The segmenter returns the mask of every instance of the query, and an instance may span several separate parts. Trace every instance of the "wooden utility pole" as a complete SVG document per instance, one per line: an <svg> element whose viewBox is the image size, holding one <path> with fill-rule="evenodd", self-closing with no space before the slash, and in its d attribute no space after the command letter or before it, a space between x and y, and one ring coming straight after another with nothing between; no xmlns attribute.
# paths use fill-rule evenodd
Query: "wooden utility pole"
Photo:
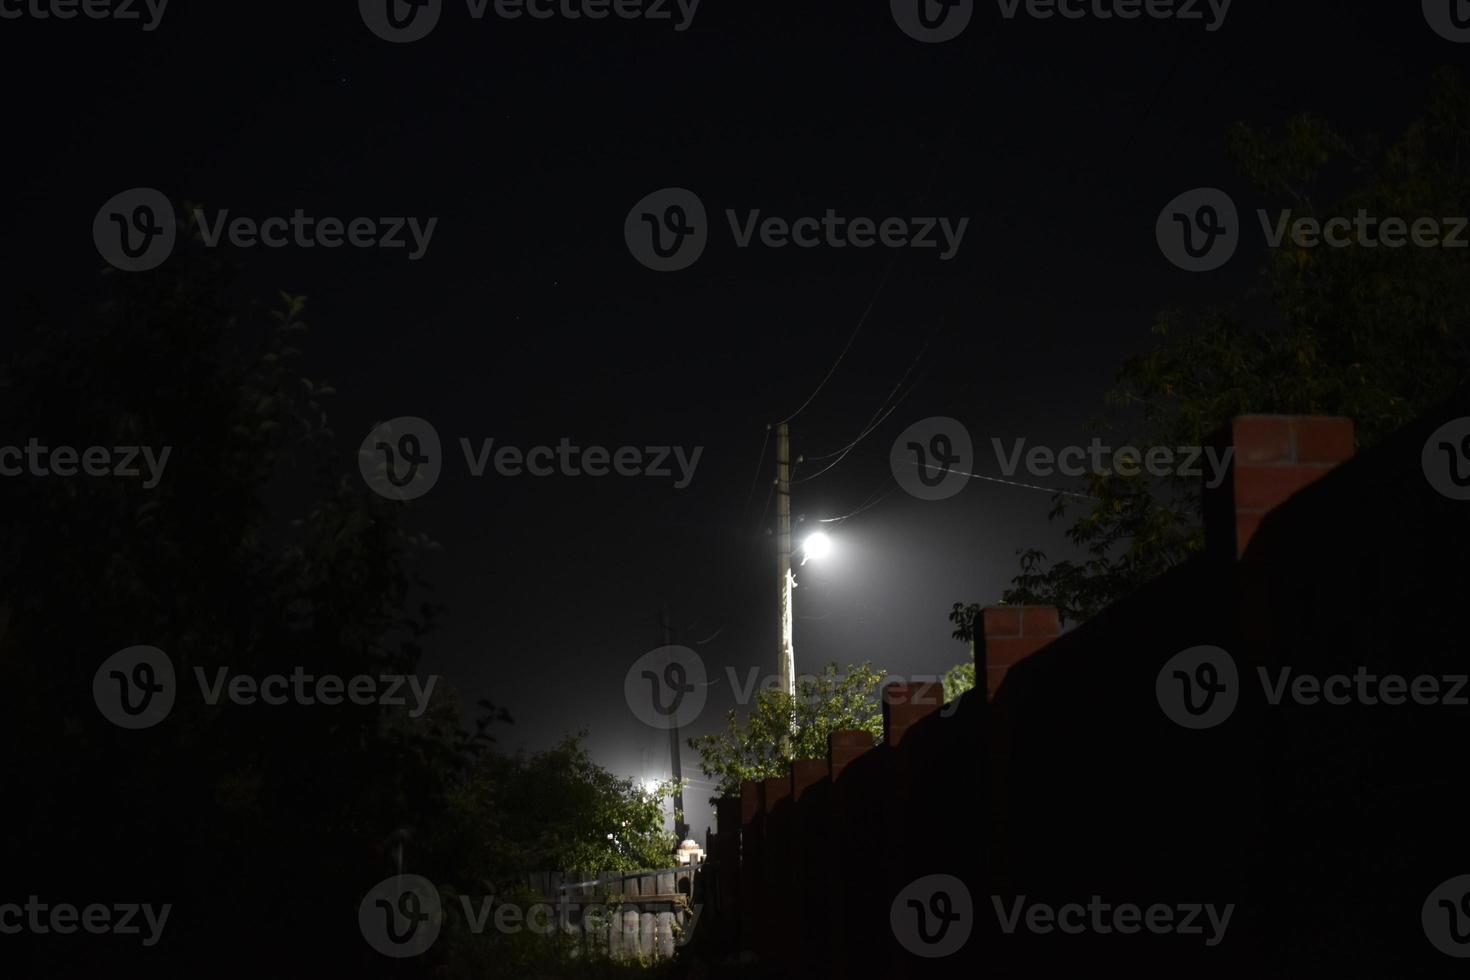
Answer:
<svg viewBox="0 0 1470 980"><path fill-rule="evenodd" d="M685 841L689 829L684 820L684 803L682 791L682 774L680 736L677 718L671 715L670 742L671 777L677 787L673 798L674 814L674 828L679 842ZM661 618L663 634L663 644L666 649L672 645L670 620L668 606L665 602L661 610Z"/></svg>
<svg viewBox="0 0 1470 980"><path fill-rule="evenodd" d="M777 536L778 568L780 580L780 650L778 667L782 690L795 698L795 684L792 605L794 582L791 570L792 542L790 492L790 452L788 423L782 422L777 425L776 457L777 461L776 491L777 503Z"/></svg>

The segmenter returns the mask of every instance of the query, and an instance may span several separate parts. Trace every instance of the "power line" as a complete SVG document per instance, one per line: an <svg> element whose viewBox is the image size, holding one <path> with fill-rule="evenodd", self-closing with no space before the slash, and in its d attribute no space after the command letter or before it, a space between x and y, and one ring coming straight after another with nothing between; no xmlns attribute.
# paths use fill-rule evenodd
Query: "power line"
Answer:
<svg viewBox="0 0 1470 980"><path fill-rule="evenodd" d="M877 287L865 310L854 328L842 350L818 385L798 409L785 418L774 424L788 423L808 407L822 390L845 358L874 308L897 262L897 256L891 258Z"/></svg>
<svg viewBox="0 0 1470 980"><path fill-rule="evenodd" d="M886 413L884 409L907 379L924 355L936 334L931 334L898 381L890 391L858 436L845 447L828 454L813 456L803 454L803 460L820 461L849 451L886 419L898 405L914 389L910 388Z"/></svg>
<svg viewBox="0 0 1470 980"><path fill-rule="evenodd" d="M818 461L837 457L832 463L813 474L800 480L792 480L793 484L808 482L826 473L837 465L859 444L882 424L912 392L917 385L912 386L895 401L894 396L903 385L923 357L942 325L926 340L901 377L885 398L868 422L853 440L840 449L824 455L813 457L802 456L799 461L813 460Z"/></svg>
<svg viewBox="0 0 1470 980"><path fill-rule="evenodd" d="M766 429L753 476L741 513L738 523L743 524L756 486L759 478L766 448L769 444L772 426L768 425Z"/></svg>
<svg viewBox="0 0 1470 980"><path fill-rule="evenodd" d="M1028 484L958 470L950 469L946 473L953 473L970 478L1021 488L1030 489L1097 501L1101 498L1086 494L1054 488ZM939 469L931 463L921 464L916 459L913 464L917 467L922 466L926 469L935 470Z"/></svg>
<svg viewBox="0 0 1470 980"><path fill-rule="evenodd" d="M870 509L885 500L898 490L896 486L879 496L879 491L894 479L890 475L856 509L840 517L819 519L818 523L841 523Z"/></svg>

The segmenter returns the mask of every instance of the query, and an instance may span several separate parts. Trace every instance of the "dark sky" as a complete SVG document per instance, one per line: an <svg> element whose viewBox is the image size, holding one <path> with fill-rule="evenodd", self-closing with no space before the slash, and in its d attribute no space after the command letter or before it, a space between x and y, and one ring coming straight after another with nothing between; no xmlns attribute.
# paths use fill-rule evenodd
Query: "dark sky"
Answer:
<svg viewBox="0 0 1470 980"><path fill-rule="evenodd" d="M719 634L698 649L714 675L775 667L776 572L766 516L771 454L755 469L768 422L789 415L812 393L872 305L847 357L792 428L795 453L824 454L852 440L921 351L911 391L890 418L829 473L796 488L793 509L809 523L845 514L889 489L888 449L903 427L934 414L959 418L983 447L991 438L1076 443L1122 358L1145 345L1156 310L1236 299L1253 283L1258 234L1223 271L1191 275L1160 256L1153 222L1166 201L1190 187L1220 186L1248 211L1261 204L1225 157L1225 132L1237 120L1272 126L1307 108L1348 130L1396 134L1421 104L1431 71L1468 51L1433 34L1417 4L1236 0L1218 31L1198 22L1003 19L995 3L979 3L967 32L946 44L918 44L897 29L887 3L703 1L689 31L666 22L473 19L453 0L428 38L395 46L368 32L354 3L171 2L156 31L121 22L0 20L9 187L3 266L10 291L56 311L80 309L100 288L91 220L111 195L140 185L233 214L438 217L425 257L364 249L254 249L240 255L260 296L281 288L310 296L307 371L340 389L330 409L347 464L377 421L415 415L433 422L450 455L438 486L409 507L408 524L443 545L424 569L449 613L422 669L441 673L470 700L488 696L517 718L507 740L537 747L585 726L598 759L626 776L658 776L667 762L666 737L634 719L621 694L628 664L660 642L656 612L668 601L681 643ZM833 530L838 554L797 574L797 667L867 659L900 674L940 673L966 655L945 617L953 601L994 600L1014 572L1017 547L1059 548L1046 494L973 481L958 497L926 503L899 491ZM704 447L692 485L634 478L469 478L456 444L461 437L520 445ZM959 255L942 262L934 250L735 248L723 209L782 216L969 217ZM711 244L691 269L661 275L636 263L622 240L625 215L642 196L671 185L695 190L711 212ZM722 679L699 726L708 731L730 701ZM707 788L695 783L690 823L702 833Z"/></svg>

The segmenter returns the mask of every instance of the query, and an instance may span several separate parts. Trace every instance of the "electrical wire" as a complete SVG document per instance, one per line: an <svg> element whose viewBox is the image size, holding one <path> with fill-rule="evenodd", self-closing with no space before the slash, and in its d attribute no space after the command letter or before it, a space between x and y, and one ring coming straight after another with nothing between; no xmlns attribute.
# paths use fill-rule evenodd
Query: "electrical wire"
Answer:
<svg viewBox="0 0 1470 980"><path fill-rule="evenodd" d="M798 463L809 459L818 461L835 457L833 462L807 477L797 480L793 472L792 485L808 482L821 476L841 463L848 454L868 436L879 428L917 387L917 383L911 386L895 401L894 396L920 362L942 325L922 344L922 346L903 374L865 426L854 439L841 449L816 457L800 456Z"/></svg>
<svg viewBox="0 0 1470 980"><path fill-rule="evenodd" d="M743 525L756 486L758 482L766 448L769 444L772 426L767 425L765 434L758 457L752 480L740 514L739 523Z"/></svg>
<svg viewBox="0 0 1470 980"><path fill-rule="evenodd" d="M881 424L913 389L912 387L889 408L889 403L907 380L921 360L943 324L928 337L899 380L890 391L858 436L843 448L826 454L814 456L803 454L802 459L806 461L820 461L848 452Z"/></svg>
<svg viewBox="0 0 1470 980"><path fill-rule="evenodd" d="M868 510L892 496L900 488L896 486L879 496L877 492L894 479L890 475L868 498L854 510L840 517L819 519L818 523L834 523L839 524Z"/></svg>
<svg viewBox="0 0 1470 980"><path fill-rule="evenodd" d="M784 424L794 419L812 403L831 378L846 356L876 305L896 264L896 254L889 262L872 297L849 337L842 350L825 375L805 401L795 411L785 418L778 421L776 425Z"/></svg>
<svg viewBox="0 0 1470 980"><path fill-rule="evenodd" d="M1102 499L1095 496L1054 488L1028 484L952 469L947 471L970 478L1020 488L1030 489L1068 496L1097 501ZM932 464L920 464L916 459L913 465L918 466L925 465L929 468L933 468Z"/></svg>

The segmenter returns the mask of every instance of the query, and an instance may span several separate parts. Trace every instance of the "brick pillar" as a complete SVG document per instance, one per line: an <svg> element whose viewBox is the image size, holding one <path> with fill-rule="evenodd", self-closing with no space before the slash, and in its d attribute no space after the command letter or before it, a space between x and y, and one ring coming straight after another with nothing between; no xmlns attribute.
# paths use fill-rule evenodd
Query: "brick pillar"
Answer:
<svg viewBox="0 0 1470 980"><path fill-rule="evenodd" d="M1211 441L1217 453L1233 448L1224 478L1217 487L1209 487L1209 459L1202 461L1206 469L1205 508L1206 530L1210 546L1238 557L1243 556L1265 514L1354 455L1355 431L1352 419L1318 416L1247 415L1237 417Z"/></svg>
<svg viewBox="0 0 1470 980"><path fill-rule="evenodd" d="M788 772L787 776L766 778L763 782L762 801L765 828L759 875L759 902L762 925L756 951L762 961L768 963L782 963L786 954L783 942L790 930L792 911L788 906L791 890L789 881L792 850L790 808L791 780Z"/></svg>
<svg viewBox="0 0 1470 980"><path fill-rule="evenodd" d="M760 890L760 865L763 848L764 817L763 806L764 784L758 780L744 780L741 785L741 826L740 901L740 950L753 952L757 947L763 914Z"/></svg>
<svg viewBox="0 0 1470 980"><path fill-rule="evenodd" d="M828 972L832 956L828 947L833 901L833 869L827 849L831 839L831 786L827 759L798 759L791 764L792 798L794 805L796 851L793 862L793 901L800 917L788 930L792 940L793 956L789 963L788 975L796 977L821 977Z"/></svg>
<svg viewBox="0 0 1470 980"><path fill-rule="evenodd" d="M834 783L839 777L842 770L855 759L873 747L874 741L872 734L861 730L847 730L830 733L828 739L828 765L830 776Z"/></svg>
<svg viewBox="0 0 1470 980"><path fill-rule="evenodd" d="M827 864L830 875L826 937L812 938L826 947L828 956L824 975L835 980L843 980L850 975L847 964L853 945L871 938L859 935L847 915L847 903L850 899L847 879L868 867L863 862L855 863L845 850L850 844L852 818L849 810L853 804L847 798L839 779L847 766L874 748L874 736L863 730L848 730L830 733L828 739L828 764L832 786L832 806L828 814L829 821L828 836L832 853Z"/></svg>
<svg viewBox="0 0 1470 980"><path fill-rule="evenodd" d="M882 691L884 739L892 760L887 798L877 802L884 828L872 860L872 874L883 881L882 896L889 901L917 875L916 864L932 858L934 848L925 845L935 825L934 794L938 784L925 784L919 774L926 748L932 754L937 744L932 739L926 744L921 731L917 736L910 732L914 725L940 710L944 702L943 685L937 682L888 684ZM894 941L883 943L879 955L889 961L880 974L892 980L906 980L911 975L906 956ZM867 930L875 927L874 919L865 920ZM861 977L863 971L854 969L850 974Z"/></svg>
<svg viewBox="0 0 1470 980"><path fill-rule="evenodd" d="M790 774L791 792L793 800L799 803L809 789L828 777L829 773L827 760L822 759L803 759L792 762Z"/></svg>
<svg viewBox="0 0 1470 980"><path fill-rule="evenodd" d="M982 610L975 646L977 686L982 686L988 698L993 697L1009 668L1060 635L1059 612L1053 606L1017 606L1001 605L986 607Z"/></svg>
<svg viewBox="0 0 1470 980"><path fill-rule="evenodd" d="M909 727L924 717L938 710L945 703L942 684L931 682L921 683L896 683L887 685L882 692L883 720L886 744L895 749Z"/></svg>
<svg viewBox="0 0 1470 980"><path fill-rule="evenodd" d="M741 801L739 797L721 797L716 804L717 827L715 861L716 897L714 922L718 925L719 947L722 953L732 954L737 950L739 938L739 917L742 911L739 904L741 853Z"/></svg>

